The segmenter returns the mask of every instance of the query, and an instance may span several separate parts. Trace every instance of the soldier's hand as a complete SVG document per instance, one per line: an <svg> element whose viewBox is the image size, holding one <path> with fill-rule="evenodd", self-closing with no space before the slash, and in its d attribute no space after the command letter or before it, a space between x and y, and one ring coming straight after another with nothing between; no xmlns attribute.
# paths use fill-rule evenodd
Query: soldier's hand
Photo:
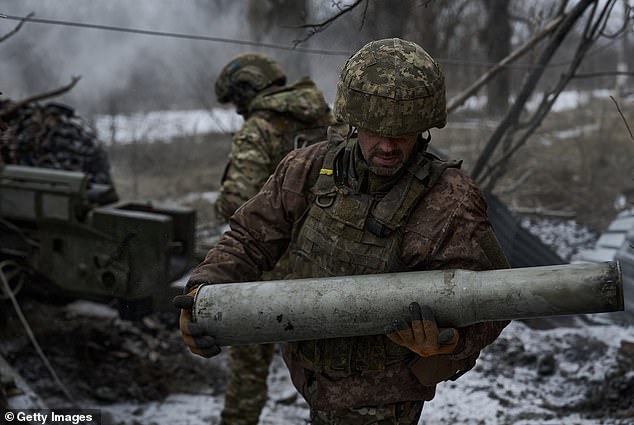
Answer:
<svg viewBox="0 0 634 425"><path fill-rule="evenodd" d="M173 300L173 305L180 310L180 314L179 325L183 340L192 353L208 358L212 357L220 353L220 348L215 342L213 337L205 334L204 329L198 324L192 321L192 309L197 288L191 291L186 295L176 296Z"/></svg>
<svg viewBox="0 0 634 425"><path fill-rule="evenodd" d="M420 306L418 303L414 302L409 305L409 309L411 317L411 328L405 321L398 319L394 320L391 324L385 327L386 336L392 341L397 344L406 347L417 354L422 357L428 357L443 354L448 354L453 352L457 346L459 341L459 333L457 329L453 328L449 328L439 329L434 318L431 308L427 306Z"/></svg>

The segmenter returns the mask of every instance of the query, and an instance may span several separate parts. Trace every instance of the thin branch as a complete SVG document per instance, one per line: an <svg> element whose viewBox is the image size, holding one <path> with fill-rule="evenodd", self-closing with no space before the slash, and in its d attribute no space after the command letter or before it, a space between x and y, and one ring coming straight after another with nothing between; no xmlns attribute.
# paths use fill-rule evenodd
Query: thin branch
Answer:
<svg viewBox="0 0 634 425"><path fill-rule="evenodd" d="M506 134L504 138L504 144L507 148L505 154L481 176L483 181L488 178L485 188L490 190L499 178L504 172L502 166L507 163L507 159L521 147L524 145L552 108L559 95L563 90L571 79L575 77L575 73L583 61L592 44L600 37L601 29L600 23L604 18L604 12L609 8L609 2L599 15L594 25L589 21L586 26L586 31L580 41L572 61L567 72L563 74L555 87L549 93L545 93L539 106L529 122L528 128L519 139L514 142L514 146L509 146L513 138L513 133L517 131L511 127ZM594 17L596 9L593 9L592 17Z"/></svg>
<svg viewBox="0 0 634 425"><path fill-rule="evenodd" d="M0 110L0 116L4 116L8 115L14 111L27 104L33 102L39 101L44 99L58 96L67 92L73 88L81 78L80 76L73 76L70 83L57 89L47 92L30 97L12 104L5 110Z"/></svg>
<svg viewBox="0 0 634 425"><path fill-rule="evenodd" d="M507 65L511 63L533 48L537 43L547 36L557 28L563 19L563 16L559 16L550 23L538 34L533 37L520 47L510 54L489 70L467 88L457 95L450 99L447 106L447 112L450 113L459 107L470 97L474 94L484 85Z"/></svg>
<svg viewBox="0 0 634 425"><path fill-rule="evenodd" d="M308 29L308 34L304 37L302 39L294 40L293 43L295 47L311 38L314 35L323 31L331 25L335 21L345 14L351 11L357 7L361 2L369 0L356 0L355 3L340 9L340 11L327 19L319 23L313 24L307 24L296 26L294 28L304 29Z"/></svg>
<svg viewBox="0 0 634 425"><path fill-rule="evenodd" d="M489 139L482 152L476 162L472 172L472 177L478 182L493 154L504 137L517 123L521 112L530 95L534 90L544 71L546 66L552 58L567 35L572 29L574 25L581 17L587 9L594 2L591 0L583 0L578 3L573 8L561 22L554 34L550 42L542 52L538 61L539 67L535 68L527 77L513 105L497 128Z"/></svg>
<svg viewBox="0 0 634 425"><path fill-rule="evenodd" d="M623 113L618 103L614 97L613 96L609 96L615 104L618 111L629 133L631 139L634 141L634 136L630 127L626 119L625 118Z"/></svg>
<svg viewBox="0 0 634 425"><path fill-rule="evenodd" d="M512 21L522 24L529 28L533 28L534 22L530 19L526 17L519 15L511 13L509 15L509 19Z"/></svg>
<svg viewBox="0 0 634 425"><path fill-rule="evenodd" d="M21 20L15 28L8 33L0 37L0 43L4 42L6 40L17 33L21 28L25 22L29 20L33 15L34 17L34 12L31 12Z"/></svg>
<svg viewBox="0 0 634 425"><path fill-rule="evenodd" d="M622 25L614 33L610 34L606 33L605 26L601 31L601 36L608 38L617 38L623 35L627 36L626 32L628 31L628 26L630 18L630 12L632 9L626 2L624 5L625 7L624 14L625 20L624 18ZM613 3L612 7L616 6Z"/></svg>
<svg viewBox="0 0 634 425"><path fill-rule="evenodd" d="M363 27L365 23L368 9L369 7L369 1L366 1L364 9L362 13L361 20L361 22L359 26L359 30L361 30Z"/></svg>

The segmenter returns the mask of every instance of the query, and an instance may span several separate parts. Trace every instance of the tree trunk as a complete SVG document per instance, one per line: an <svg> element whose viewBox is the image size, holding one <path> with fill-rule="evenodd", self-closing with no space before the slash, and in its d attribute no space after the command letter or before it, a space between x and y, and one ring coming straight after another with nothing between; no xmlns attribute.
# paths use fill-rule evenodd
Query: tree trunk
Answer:
<svg viewBox="0 0 634 425"><path fill-rule="evenodd" d="M555 32L549 43L542 52L537 63L539 66L534 69L528 74L518 95L514 102L488 141L478 158L471 173L472 178L481 184L480 180L495 151L504 138L510 134L517 126L520 114L523 109L525 104L530 96L534 91L536 86L548 64L563 41L576 23L584 13L597 0L580 0L568 13Z"/></svg>
<svg viewBox="0 0 634 425"><path fill-rule="evenodd" d="M279 43L283 45L292 46L294 41L302 37L302 31L297 26L306 24L308 12L307 0L249 0L246 12L250 38L255 41ZM273 58L283 64L285 70L292 79L300 75L309 75L309 60L298 60L298 53L286 54L276 51Z"/></svg>
<svg viewBox="0 0 634 425"><path fill-rule="evenodd" d="M512 29L510 24L509 7L509 0L483 0L487 13L486 26L482 33L482 40L487 56L488 61L492 63L497 63L502 59L509 55L511 48L511 43ZM494 78L487 87L487 114L495 116L499 116L508 110L510 91L510 73L507 71L502 71Z"/></svg>

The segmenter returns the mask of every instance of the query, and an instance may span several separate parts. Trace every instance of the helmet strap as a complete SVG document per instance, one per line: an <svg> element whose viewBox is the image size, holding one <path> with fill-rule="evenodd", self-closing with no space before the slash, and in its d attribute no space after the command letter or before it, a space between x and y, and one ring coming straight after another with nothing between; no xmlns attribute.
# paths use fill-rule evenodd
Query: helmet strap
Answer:
<svg viewBox="0 0 634 425"><path fill-rule="evenodd" d="M346 137L346 141L347 143L350 139L351 138L357 134L357 130L356 126L350 125L349 124L349 129Z"/></svg>
<svg viewBox="0 0 634 425"><path fill-rule="evenodd" d="M428 146L431 141L431 134L430 129L426 130L426 133L425 137L423 132L418 135L417 142L421 151L423 152L426 151Z"/></svg>

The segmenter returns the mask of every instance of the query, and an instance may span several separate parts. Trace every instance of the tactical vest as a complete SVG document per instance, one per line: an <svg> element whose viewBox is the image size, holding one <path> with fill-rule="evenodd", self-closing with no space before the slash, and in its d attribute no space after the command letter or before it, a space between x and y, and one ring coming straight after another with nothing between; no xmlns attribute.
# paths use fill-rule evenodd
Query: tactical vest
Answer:
<svg viewBox="0 0 634 425"><path fill-rule="evenodd" d="M349 172L349 160L355 141L351 140L332 146L326 153L320 174L311 190L313 200L304 215L302 224L296 228L290 247L289 269L293 278L334 276L396 272L408 270L400 260L400 249L405 225L410 215L421 199L436 183L446 168L460 166L460 162L445 162L426 152L418 152L407 165L404 173L394 186L381 198L353 191L346 183ZM316 371L326 371L344 376L369 371L383 371L385 367L411 358L413 354L410 350L393 343L384 334L349 338L335 338L289 343L286 352L291 361L299 362L304 368Z"/></svg>
<svg viewBox="0 0 634 425"><path fill-rule="evenodd" d="M287 154L293 150L311 145L312 144L323 141L327 139L327 129L330 124L330 115L328 112L315 121L309 122L303 122L296 119L288 114L284 114L272 111L258 111L258 113L262 113L267 121L271 122L275 128L280 129L283 141L281 152L280 160Z"/></svg>
<svg viewBox="0 0 634 425"><path fill-rule="evenodd" d="M293 150L326 140L327 138L327 130L331 120L330 114L326 113L316 120L311 122L303 122L293 118L291 115L267 110L259 110L253 113L271 123L277 129L281 132L282 144L278 152L271 152L274 156L271 162L272 172L280 161L289 153ZM227 174L231 166L231 161L227 161L221 177L220 184L222 185L227 178Z"/></svg>

